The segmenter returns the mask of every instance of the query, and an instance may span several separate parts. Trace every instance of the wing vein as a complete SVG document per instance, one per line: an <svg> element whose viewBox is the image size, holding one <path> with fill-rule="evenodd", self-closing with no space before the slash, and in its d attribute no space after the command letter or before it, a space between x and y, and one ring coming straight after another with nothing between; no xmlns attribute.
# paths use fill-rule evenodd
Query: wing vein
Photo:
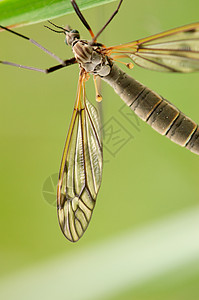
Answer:
<svg viewBox="0 0 199 300"><path fill-rule="evenodd" d="M135 53L134 56L136 56L142 59L152 63L156 65L160 66L169 70L173 72L177 72L176 71L175 69L163 64L157 62L141 56L139 54ZM139 65L138 62L137 64Z"/></svg>

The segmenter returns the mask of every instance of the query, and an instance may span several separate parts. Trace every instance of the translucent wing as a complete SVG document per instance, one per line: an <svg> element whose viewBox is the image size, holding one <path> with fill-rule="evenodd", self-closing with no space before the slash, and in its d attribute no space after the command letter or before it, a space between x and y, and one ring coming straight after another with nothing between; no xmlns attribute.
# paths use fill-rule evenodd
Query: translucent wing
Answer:
<svg viewBox="0 0 199 300"><path fill-rule="evenodd" d="M199 23L195 23L193 24L187 25L177 28L158 34L139 40L118 46L112 47L106 49L110 55L111 54L121 55L122 54L129 57L138 65L142 67L157 71L176 72L193 72L199 70Z"/></svg>
<svg viewBox="0 0 199 300"><path fill-rule="evenodd" d="M80 75L76 102L65 146L60 169L57 193L57 207L59 223L62 231L68 240L74 242L78 241L85 231L90 221L101 182L103 157L102 156L102 143L100 125L98 113L95 107L85 98L84 74Z"/></svg>

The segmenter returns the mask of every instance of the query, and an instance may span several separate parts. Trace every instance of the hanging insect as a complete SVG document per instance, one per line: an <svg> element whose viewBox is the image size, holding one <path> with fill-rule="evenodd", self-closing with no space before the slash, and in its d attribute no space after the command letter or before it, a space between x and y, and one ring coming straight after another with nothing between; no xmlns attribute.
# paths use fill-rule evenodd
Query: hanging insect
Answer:
<svg viewBox="0 0 199 300"><path fill-rule="evenodd" d="M91 35L92 41L80 39L79 31L58 26L49 21L56 29L48 28L58 33L63 33L66 37L66 44L72 47L74 57L64 61L43 47L35 41L3 26L0 27L27 40L57 60L59 64L48 69L40 69L21 65L1 60L0 63L45 73L50 73L70 65L78 63L80 70L76 100L62 159L59 176L57 191L57 207L59 223L63 233L68 240L75 242L83 235L90 221L101 182L103 158L102 151L102 140L98 113L95 107L86 99L85 84L89 73L93 75L96 87L96 76L107 82L127 105L144 121L161 134L166 136L176 143L199 155L199 132L198 125L182 113L172 104L122 71L114 62L122 58L128 58L141 67L158 71L185 73L199 71L199 23L190 24L142 39L113 47L108 47L96 41L99 36L118 12L123 0L120 0L118 7L103 28L95 35L79 9L75 0L71 0L74 10ZM98 101L102 98L96 89L96 97ZM125 64L130 68L134 66L132 62Z"/></svg>

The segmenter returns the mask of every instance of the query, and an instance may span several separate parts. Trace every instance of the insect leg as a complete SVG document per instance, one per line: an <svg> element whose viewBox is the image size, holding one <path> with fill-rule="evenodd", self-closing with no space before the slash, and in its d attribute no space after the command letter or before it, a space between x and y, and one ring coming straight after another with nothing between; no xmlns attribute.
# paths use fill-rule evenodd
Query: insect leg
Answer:
<svg viewBox="0 0 199 300"><path fill-rule="evenodd" d="M57 65L54 66L47 69L45 69L45 73L51 73L55 71L64 67L65 67L69 66L78 62L76 61L75 57L72 58L64 61L64 65L61 64Z"/></svg>
<svg viewBox="0 0 199 300"><path fill-rule="evenodd" d="M91 45L93 45L99 36L104 30L112 20L118 12L121 5L123 1L124 0L120 0L120 1L117 8L107 22L102 28L96 35L97 36L94 36L90 44Z"/></svg>
<svg viewBox="0 0 199 300"><path fill-rule="evenodd" d="M20 37L27 40L31 43L35 45L35 46L39 48L43 51L45 52L56 60L60 63L64 65L64 61L57 56L53 53L48 50L34 40L26 36L5 27L1 25L0 24L0 28L1 28Z"/></svg>
<svg viewBox="0 0 199 300"><path fill-rule="evenodd" d="M94 34L90 26L87 21L86 21L79 8L75 0L71 0L71 3L76 13L84 25L88 30L90 33L92 38L94 38Z"/></svg>
<svg viewBox="0 0 199 300"><path fill-rule="evenodd" d="M1 65L2 64L8 65L20 68L25 69L36 71L48 74L60 69L76 63L76 60L73 56L73 58L63 61L63 64L56 65L47 69L41 69L33 67L27 66L22 65L10 62L4 61L0 61Z"/></svg>

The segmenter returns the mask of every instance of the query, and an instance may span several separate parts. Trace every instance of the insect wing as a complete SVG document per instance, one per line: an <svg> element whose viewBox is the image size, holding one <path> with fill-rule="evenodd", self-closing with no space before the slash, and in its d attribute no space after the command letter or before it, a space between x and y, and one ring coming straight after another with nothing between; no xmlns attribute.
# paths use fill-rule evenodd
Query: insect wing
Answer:
<svg viewBox="0 0 199 300"><path fill-rule="evenodd" d="M176 72L184 72L182 73L190 72L199 71L199 23L195 23L193 24L187 25L177 28L136 41L114 47L111 47L106 50L110 49L112 53L125 54L131 58L136 64L142 67L157 71Z"/></svg>
<svg viewBox="0 0 199 300"><path fill-rule="evenodd" d="M86 99L85 94L84 79L83 81L80 75L77 98L63 154L59 177L57 195L57 206L59 223L62 231L68 240L74 242L78 241L85 231L90 221L95 204L97 195L101 184L103 157L102 154L102 143L100 123L98 112L94 106Z"/></svg>

